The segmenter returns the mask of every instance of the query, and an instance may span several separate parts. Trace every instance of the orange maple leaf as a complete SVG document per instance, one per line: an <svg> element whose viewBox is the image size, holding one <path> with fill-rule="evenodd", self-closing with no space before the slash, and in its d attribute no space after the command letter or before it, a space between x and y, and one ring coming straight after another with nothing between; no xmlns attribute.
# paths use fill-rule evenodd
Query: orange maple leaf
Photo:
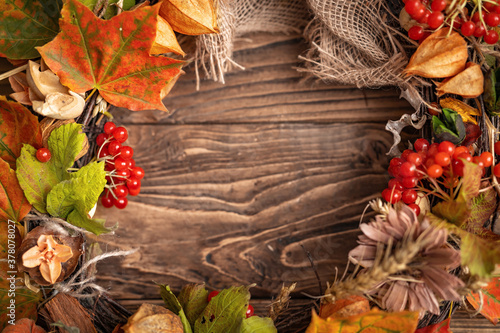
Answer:
<svg viewBox="0 0 500 333"><path fill-rule="evenodd" d="M42 144L42 136L37 117L32 114L27 108L16 102L7 101L4 96L0 96L0 158L9 163L12 168L16 168L16 159L20 154L23 144L27 143L39 148Z"/></svg>
<svg viewBox="0 0 500 333"><path fill-rule="evenodd" d="M0 221L4 221L11 220L16 222L20 221L29 213L31 206L25 196L23 191L20 186L14 170L11 169L8 163L1 159L0 160Z"/></svg>
<svg viewBox="0 0 500 333"><path fill-rule="evenodd" d="M159 5L142 7L132 11L124 12L106 21L98 18L85 6L76 0L66 0L61 13L60 32L53 41L37 49L50 69L57 74L61 82L75 92L82 93L94 88L99 90L102 97L110 104L135 111L149 109L158 109L167 111L161 100L161 91L172 79L178 76L184 62L161 56L151 56L149 52L155 40Z"/></svg>
<svg viewBox="0 0 500 333"><path fill-rule="evenodd" d="M494 277L485 287L481 288L483 301L481 303L481 296L477 293L472 293L466 297L469 302L476 310L481 309L480 313L484 316L494 324L496 325L500 318L500 277Z"/></svg>

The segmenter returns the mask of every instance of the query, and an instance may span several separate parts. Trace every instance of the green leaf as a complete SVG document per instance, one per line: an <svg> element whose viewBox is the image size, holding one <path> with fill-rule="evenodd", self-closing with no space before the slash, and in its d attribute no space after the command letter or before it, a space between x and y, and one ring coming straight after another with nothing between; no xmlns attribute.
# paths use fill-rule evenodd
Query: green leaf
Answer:
<svg viewBox="0 0 500 333"><path fill-rule="evenodd" d="M117 8L116 3L120 0L109 0L109 4L103 16L104 19L109 19L112 17L117 15ZM99 0L79 0L79 1L93 11L98 1ZM123 10L128 10L134 6L135 4L135 0L124 0L123 3Z"/></svg>
<svg viewBox="0 0 500 333"><path fill-rule="evenodd" d="M173 293L168 285L159 285L160 289L160 294L165 304L167 309L168 309L180 317L184 329L184 333L192 333L192 329L184 311L178 299Z"/></svg>
<svg viewBox="0 0 500 333"><path fill-rule="evenodd" d="M85 141L85 134L81 133L81 125L76 123L69 123L71 124L66 124L55 129L51 132L48 142L48 148L52 155L51 159L55 165L57 172L64 175L59 177L62 179L67 179L67 169L73 165L76 157L82 149Z"/></svg>
<svg viewBox="0 0 500 333"><path fill-rule="evenodd" d="M195 332L198 333L221 332L225 332L229 333L238 332L246 313L250 298L250 293L248 287L244 286L232 287L221 291L217 296L213 297L209 303L195 323Z"/></svg>
<svg viewBox="0 0 500 333"><path fill-rule="evenodd" d="M178 297L179 302L184 310L187 318L192 328L194 328L194 324L196 320L200 315L208 304L208 292L203 285L190 284L183 287Z"/></svg>
<svg viewBox="0 0 500 333"><path fill-rule="evenodd" d="M479 195L479 191L480 189L482 172L481 168L477 165L470 162L464 161L464 175L461 180L462 184L460 188L460 194L463 195L464 199L468 201L473 199Z"/></svg>
<svg viewBox="0 0 500 333"><path fill-rule="evenodd" d="M59 25L58 21L62 4L62 0L46 0L42 1L32 0L4 0L0 2L0 20L1 24L0 35L0 56L15 59L32 59L40 56L35 47L44 45L52 40L59 33Z"/></svg>
<svg viewBox="0 0 500 333"><path fill-rule="evenodd" d="M490 241L469 233L467 233L462 236L461 251L461 257L462 265L468 266L472 275L477 275L484 278L489 278L494 270L496 264L500 264L500 241Z"/></svg>
<svg viewBox="0 0 500 333"><path fill-rule="evenodd" d="M47 210L49 214L56 217L67 218L68 222L78 226L94 233L99 234L112 231L104 227L103 221L90 219L87 215L97 202L99 196L106 184L104 167L104 163L92 162L78 170L77 172L69 174L70 179L59 183L50 191L47 197Z"/></svg>
<svg viewBox="0 0 500 333"><path fill-rule="evenodd" d="M432 209L432 213L438 217L444 219L453 224L457 226L461 226L469 219L471 212L470 203L464 199L464 195L460 195L456 200L446 201L441 202L435 205Z"/></svg>
<svg viewBox="0 0 500 333"><path fill-rule="evenodd" d="M68 215L67 220L68 222L80 228L82 228L97 235L108 233L112 231L118 227L116 225L110 228L105 227L105 220L99 219L90 219L86 213L82 213L77 209L75 209Z"/></svg>
<svg viewBox="0 0 500 333"><path fill-rule="evenodd" d="M465 125L464 124L461 116L456 112L450 109L444 108L442 111L442 120L436 116L433 116L432 121L432 126L433 132L437 142L449 141L455 144L458 144L463 141L466 135Z"/></svg>
<svg viewBox="0 0 500 333"><path fill-rule="evenodd" d="M262 318L257 316L253 316L243 320L240 330L240 333L277 333L277 329L275 328L274 323L271 318Z"/></svg>
<svg viewBox="0 0 500 333"><path fill-rule="evenodd" d="M77 200L78 190L78 182L73 179L63 181L54 186L47 196L47 204L46 208L48 213L53 216L62 218L66 219L69 214L75 209L75 204Z"/></svg>
<svg viewBox="0 0 500 333"><path fill-rule="evenodd" d="M79 197L77 201L77 208L82 212L88 213L94 206L97 202L100 195L104 189L106 184L106 173L104 169L106 163L102 162L92 162L83 167L75 173L70 173L71 179L78 179L79 193Z"/></svg>
<svg viewBox="0 0 500 333"><path fill-rule="evenodd" d="M35 208L41 212L66 219L70 223L98 235L109 232L113 229L105 228L103 220L89 218L88 213L95 205L106 184L104 167L104 163L92 162L73 173L68 173L67 169L72 166L76 157L81 150L85 139L85 134L80 133L81 125L73 123L61 126L52 132L48 141L48 147L52 154L52 158L47 163L42 163L36 160L36 149L28 145L24 146L17 161L17 177L27 199Z"/></svg>
<svg viewBox="0 0 500 333"><path fill-rule="evenodd" d="M16 161L16 175L21 186L28 201L39 211L43 213L47 213L46 208L46 198L51 189L60 182L66 179L67 175L64 174L57 171L56 164L52 159L46 163L39 162L36 158L36 149L29 145L25 144L22 149L19 157Z"/></svg>
<svg viewBox="0 0 500 333"><path fill-rule="evenodd" d="M489 219L496 209L497 204L497 200L496 191L491 188L478 195L473 201L472 205L471 214L469 218L466 223L462 227L463 229L482 238L492 240L500 240L500 235L495 234L490 230L484 227L485 224Z"/></svg>

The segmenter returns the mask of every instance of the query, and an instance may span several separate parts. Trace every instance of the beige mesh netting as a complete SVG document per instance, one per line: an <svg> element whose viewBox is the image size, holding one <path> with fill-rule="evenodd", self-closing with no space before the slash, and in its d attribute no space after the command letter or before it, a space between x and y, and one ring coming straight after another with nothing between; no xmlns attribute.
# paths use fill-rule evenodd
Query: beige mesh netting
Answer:
<svg viewBox="0 0 500 333"><path fill-rule="evenodd" d="M401 74L408 60L402 46L394 37L395 32L386 24L389 13L383 8L384 0L308 0L309 5L315 15L305 31L305 35L311 42L311 48L301 59L305 61L305 67L300 70L310 73L325 81L332 81L364 87L374 88L388 85L405 86L405 80Z"/></svg>
<svg viewBox="0 0 500 333"><path fill-rule="evenodd" d="M300 57L304 62L304 67L299 70L313 75L323 80L372 88L392 85L406 89L408 85L401 73L408 60L402 46L394 37L395 31L385 24L389 15L383 7L387 0L218 0L218 19L220 34L205 35L198 38L195 58L198 82L200 78L198 69L202 68L207 78L224 83L224 74L233 67L244 68L232 60L233 46L236 39L247 33L259 31L272 32L302 32L311 43L311 47L305 55ZM309 21L307 28L303 29Z"/></svg>
<svg viewBox="0 0 500 333"><path fill-rule="evenodd" d="M198 68L202 67L207 78L224 83L224 74L233 67L244 68L232 60L233 46L235 39L247 33L262 31L274 33L288 33L295 32L300 33L307 22L309 14L305 0L218 0L218 21L220 32L219 34L204 35L197 38L197 45L195 57L197 80L199 85L199 77Z"/></svg>

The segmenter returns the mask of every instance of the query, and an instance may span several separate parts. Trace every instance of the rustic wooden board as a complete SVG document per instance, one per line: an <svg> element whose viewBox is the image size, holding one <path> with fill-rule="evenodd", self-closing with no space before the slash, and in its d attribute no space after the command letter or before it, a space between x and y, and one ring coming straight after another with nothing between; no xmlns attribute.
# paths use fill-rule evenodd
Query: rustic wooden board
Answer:
<svg viewBox="0 0 500 333"><path fill-rule="evenodd" d="M115 242L120 248L141 247L141 254L125 260L123 266L104 265L100 276L101 281L113 280L112 289L124 298L154 297L157 292L151 281L168 282L177 290L186 282L206 282L210 288L218 288L235 283L258 283L253 293L259 297L267 297L277 292L283 282L300 281L300 290L318 294L317 283L302 246L312 254L324 282L332 279L336 265L342 270L349 250L355 242L357 224L367 201L386 185L387 177L384 173L385 156L391 137L380 124L361 123L348 125L342 124L222 125L128 126L131 136L130 143L137 151L137 163L143 166L148 174L143 183L141 195L134 199L126 210L105 210L109 222L120 221Z"/></svg>
<svg viewBox="0 0 500 333"><path fill-rule="evenodd" d="M351 86L328 85L310 80L304 80L304 76L293 68L299 66L298 55L302 53L308 45L299 36L284 36L256 35L238 44L235 60L246 68L246 71L235 70L226 75L226 84L203 80L199 91L195 90L196 76L191 67L183 77L177 82L168 98L164 102L172 114L156 111L137 112L121 111L118 117L121 121L128 123L191 123L258 123L295 122L356 122L360 120L385 122L389 119L398 118L402 113L411 111L407 103L399 98L399 92L393 89L373 90L360 90Z"/></svg>

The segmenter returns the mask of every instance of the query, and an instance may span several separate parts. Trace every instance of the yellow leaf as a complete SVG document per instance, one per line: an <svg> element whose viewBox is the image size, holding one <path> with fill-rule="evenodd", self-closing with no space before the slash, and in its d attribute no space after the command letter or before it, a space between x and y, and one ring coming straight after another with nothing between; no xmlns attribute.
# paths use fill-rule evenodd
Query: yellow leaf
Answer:
<svg viewBox="0 0 500 333"><path fill-rule="evenodd" d="M414 333L417 327L419 315L419 312L411 312L407 311L390 313L379 311L374 309L369 312L341 319L335 319L333 318L321 319L313 310L311 322L305 333L354 333L359 332L382 333L394 332L407 333Z"/></svg>
<svg viewBox="0 0 500 333"><path fill-rule="evenodd" d="M444 98L440 100L440 104L442 108L446 108L451 109L461 115L464 122L471 122L477 125L477 120L472 116L481 116L479 110L465 103L454 98Z"/></svg>
<svg viewBox="0 0 500 333"><path fill-rule="evenodd" d="M435 32L423 41L411 58L405 70L408 75L418 75L427 78L444 78L453 76L463 71L468 57L467 44L463 37L458 33L454 31L448 36L449 29L444 28Z"/></svg>
<svg viewBox="0 0 500 333"><path fill-rule="evenodd" d="M437 90L437 96L441 96L447 93L459 95L465 98L474 98L480 96L484 90L484 77L479 65L474 63L468 63L466 69L453 77L440 82L436 82Z"/></svg>
<svg viewBox="0 0 500 333"><path fill-rule="evenodd" d="M185 56L185 53L182 49L178 43L177 39L174 32L169 24L165 19L160 16L158 16L157 28L156 37L152 47L151 46L150 54L159 54L172 52L180 55Z"/></svg>
<svg viewBox="0 0 500 333"><path fill-rule="evenodd" d="M213 0L164 0L160 9L160 14L171 26L174 31L188 35L196 35L214 33L218 33L219 31L217 24L216 12Z"/></svg>

